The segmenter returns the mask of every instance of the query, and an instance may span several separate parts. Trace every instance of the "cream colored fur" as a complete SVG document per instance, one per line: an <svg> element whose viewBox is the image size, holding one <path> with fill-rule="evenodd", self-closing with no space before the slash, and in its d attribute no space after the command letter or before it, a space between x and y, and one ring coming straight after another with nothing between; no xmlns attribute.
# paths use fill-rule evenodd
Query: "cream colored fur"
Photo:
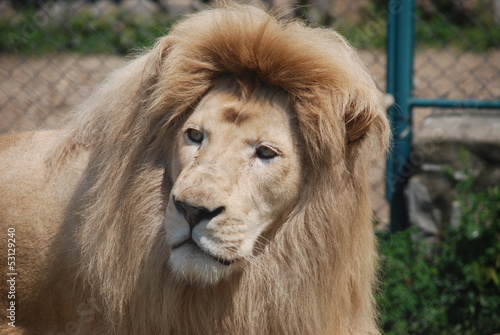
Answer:
<svg viewBox="0 0 500 335"><path fill-rule="evenodd" d="M376 250L369 198L368 168L377 151L385 148L388 132L383 99L350 46L333 30L305 28L301 23L279 21L260 10L243 6L230 6L198 13L177 24L154 48L111 75L74 114L71 122L62 130L0 137L0 221L2 232L15 226L17 249L17 328L9 328L2 319L0 332L16 334L274 334L378 334L373 296L376 266ZM190 230L178 203L207 208L217 216L203 219ZM5 310L5 285L1 285L1 310ZM1 254L6 256L5 243L1 241Z"/></svg>

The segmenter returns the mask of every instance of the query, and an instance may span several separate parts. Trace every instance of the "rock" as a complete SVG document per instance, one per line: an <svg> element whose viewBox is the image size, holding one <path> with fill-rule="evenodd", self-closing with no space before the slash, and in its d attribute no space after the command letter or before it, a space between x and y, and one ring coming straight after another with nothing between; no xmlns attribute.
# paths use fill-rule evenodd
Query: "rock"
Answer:
<svg viewBox="0 0 500 335"><path fill-rule="evenodd" d="M34 23L40 26L44 26L50 22L54 22L58 24L62 24L66 22L68 18L74 16L74 14L86 9L88 4L85 0L78 0L74 1L52 1L43 3L40 8L36 13L34 17Z"/></svg>
<svg viewBox="0 0 500 335"><path fill-rule="evenodd" d="M423 122L415 137L410 161L414 167L413 174L409 180L405 192L408 207L410 224L419 227L426 239L433 242L438 241L441 229L447 224L458 224L460 211L456 198L457 192L454 185L471 175L474 179L473 192L484 191L487 187L500 185L500 113L496 111L466 110L440 110L427 117Z"/></svg>
<svg viewBox="0 0 500 335"><path fill-rule="evenodd" d="M170 14L174 16L179 16L197 11L205 7L200 0L158 0L161 6Z"/></svg>
<svg viewBox="0 0 500 335"><path fill-rule="evenodd" d="M123 0L121 3L121 7L124 11L133 13L139 15L143 17L152 17L161 10L160 6L156 3L152 1L148 0Z"/></svg>
<svg viewBox="0 0 500 335"><path fill-rule="evenodd" d="M104 17L122 11L140 16L146 18L151 18L162 9L159 5L150 0L122 0L119 4L110 0L99 0L92 2L80 0L74 1L56 1L44 3L35 16L35 22L39 25L43 25L51 22L64 23L70 17L74 16L75 13L88 12L97 17Z"/></svg>
<svg viewBox="0 0 500 335"><path fill-rule="evenodd" d="M500 113L497 111L463 110L458 112L444 110L432 114L422 122L421 128L418 132L414 142L414 152L420 155L424 155L426 162L440 164L450 164L454 167L459 167L462 165L459 148L463 147L467 149L476 157L480 160L489 161L498 165L500 164Z"/></svg>
<svg viewBox="0 0 500 335"><path fill-rule="evenodd" d="M108 0L97 0L92 4L91 11L95 16L109 15L110 14L118 12L120 8L114 1Z"/></svg>
<svg viewBox="0 0 500 335"><path fill-rule="evenodd" d="M10 1L4 0L0 0L0 19L3 20L10 20L15 16L16 12L12 6Z"/></svg>
<svg viewBox="0 0 500 335"><path fill-rule="evenodd" d="M422 173L413 176L409 181L405 190L405 195L407 200L409 219L410 225L418 227L421 232L422 238L429 242L437 242L439 239L440 232L446 222L450 222L452 217L452 203L456 195L452 182L444 176L435 173L429 174Z"/></svg>

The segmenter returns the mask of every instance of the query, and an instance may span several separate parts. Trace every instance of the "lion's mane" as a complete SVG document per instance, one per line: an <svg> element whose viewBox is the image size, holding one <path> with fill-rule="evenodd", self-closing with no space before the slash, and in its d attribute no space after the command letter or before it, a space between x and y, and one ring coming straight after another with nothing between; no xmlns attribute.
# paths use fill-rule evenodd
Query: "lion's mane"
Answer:
<svg viewBox="0 0 500 335"><path fill-rule="evenodd" d="M332 30L306 27L300 23L279 20L256 8L230 6L201 12L180 22L150 50L111 75L75 113L54 153L51 166L56 169L76 155L88 153L88 164L79 187L71 201L66 220L79 223L61 232L59 239L72 241L87 302L102 315L93 326L118 334L378 334L373 294L376 266L376 252L369 197L368 169L375 152L386 145L388 130L382 94L378 91L353 50L340 35ZM171 152L169 138L217 78L230 73L241 80L257 80L284 89L290 96L304 150L303 156L306 185L292 214L262 253L246 266L242 274L212 286L175 279L166 264L169 254L163 223L167 196L172 186L166 160Z"/></svg>

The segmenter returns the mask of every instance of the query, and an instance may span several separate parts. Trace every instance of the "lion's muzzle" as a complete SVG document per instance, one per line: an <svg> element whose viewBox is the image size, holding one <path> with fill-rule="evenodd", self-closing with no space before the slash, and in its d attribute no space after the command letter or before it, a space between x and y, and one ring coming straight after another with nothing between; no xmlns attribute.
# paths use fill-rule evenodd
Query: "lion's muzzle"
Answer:
<svg viewBox="0 0 500 335"><path fill-rule="evenodd" d="M195 226L203 220L210 220L222 213L226 209L222 205L214 210L210 210L202 206L198 206L190 204L177 200L174 195L173 200L176 208L184 217L190 226L191 232Z"/></svg>
<svg viewBox="0 0 500 335"><path fill-rule="evenodd" d="M221 206L213 210L210 210L203 206L199 206L190 204L186 202L177 200L175 196L173 196L173 201L176 209L184 218L187 222L189 226L190 230L189 238L177 246L172 248L175 249L185 244L190 244L199 249L204 253L213 258L218 262L223 265L228 266L235 262L235 260L230 260L219 257L213 254L209 251L197 244L192 237L193 230L200 222L204 220L209 221L211 220L220 214L225 210L225 207Z"/></svg>

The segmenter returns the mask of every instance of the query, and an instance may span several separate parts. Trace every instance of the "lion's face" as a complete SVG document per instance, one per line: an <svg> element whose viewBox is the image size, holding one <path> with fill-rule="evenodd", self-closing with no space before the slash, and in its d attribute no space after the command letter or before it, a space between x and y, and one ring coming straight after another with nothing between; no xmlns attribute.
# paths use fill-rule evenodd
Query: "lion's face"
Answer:
<svg viewBox="0 0 500 335"><path fill-rule="evenodd" d="M235 88L225 84L217 86L205 96L191 115L184 123L177 136L170 171L174 183L169 199L165 222L169 243L172 249L169 264L175 274L182 278L214 284L239 269L267 243L272 234L286 219L297 200L301 179L300 152L285 93L276 90L260 88L255 90L248 99L242 99Z"/></svg>

